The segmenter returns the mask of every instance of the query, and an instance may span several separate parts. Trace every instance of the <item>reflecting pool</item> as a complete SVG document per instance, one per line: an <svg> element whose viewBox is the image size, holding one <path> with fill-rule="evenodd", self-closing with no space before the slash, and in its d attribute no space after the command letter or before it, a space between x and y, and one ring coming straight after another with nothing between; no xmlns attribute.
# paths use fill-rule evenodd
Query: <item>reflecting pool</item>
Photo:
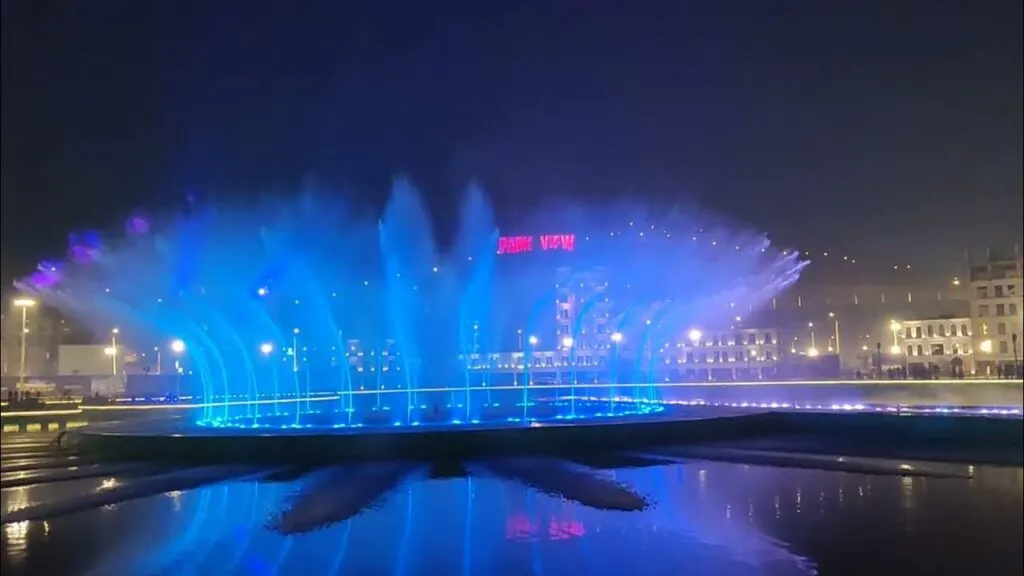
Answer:
<svg viewBox="0 0 1024 576"><path fill-rule="evenodd" d="M211 469L173 470L104 465L47 456L41 439L5 435L0 509L4 514L2 574L178 575L183 574L403 574L407 575L630 574L786 575L791 574L1022 574L1024 472L1020 468L937 465L935 472L914 477L696 460L629 457L588 463L529 459L420 465L389 463L330 469L298 470ZM48 511L45 519L9 521L31 507ZM82 504L76 513L67 503Z"/></svg>

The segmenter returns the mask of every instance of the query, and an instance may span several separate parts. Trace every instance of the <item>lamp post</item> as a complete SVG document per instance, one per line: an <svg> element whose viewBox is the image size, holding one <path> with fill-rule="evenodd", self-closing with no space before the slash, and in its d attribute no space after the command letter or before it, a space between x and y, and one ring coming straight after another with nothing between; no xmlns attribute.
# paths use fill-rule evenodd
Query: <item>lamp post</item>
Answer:
<svg viewBox="0 0 1024 576"><path fill-rule="evenodd" d="M117 358L118 354L117 345L117 336L119 333L119 329L115 327L111 332L111 345L108 354L111 358L112 362L112 375L116 376L118 374L117 365Z"/></svg>
<svg viewBox="0 0 1024 576"><path fill-rule="evenodd" d="M829 311L828 317L834 321L834 330L835 350L837 354L841 357L840 339L839 328L839 321L835 314Z"/></svg>
<svg viewBox="0 0 1024 576"><path fill-rule="evenodd" d="M892 336L892 349L896 354L895 350L899 348L898 338L899 332L902 328L902 324L896 320L890 320L889 326Z"/></svg>
<svg viewBox="0 0 1024 576"><path fill-rule="evenodd" d="M21 308L21 322L20 353L19 384L24 382L26 367L27 337L28 330L27 323L27 309L36 306L36 301L29 298L18 298L13 301L14 306Z"/></svg>
<svg viewBox="0 0 1024 576"><path fill-rule="evenodd" d="M537 343L538 345L539 339L534 335L530 335L527 340L530 347L530 357L526 363L527 375L525 386L532 385L532 370L533 356Z"/></svg>
<svg viewBox="0 0 1024 576"><path fill-rule="evenodd" d="M1018 343L1018 333L1012 333L1011 338L1013 348L1014 360L1014 378L1017 378L1021 377L1021 372L1019 360Z"/></svg>
<svg viewBox="0 0 1024 576"><path fill-rule="evenodd" d="M183 354L187 347L182 339L173 339L169 345L170 349L175 356L175 361L177 376L176 375L175 397L180 399L180 390L182 370L178 359ZM160 361L160 353L158 350L158 366ZM162 374L162 367L159 372Z"/></svg>
<svg viewBox="0 0 1024 576"><path fill-rule="evenodd" d="M808 350L808 355L813 357L818 355L818 352L815 343L814 325L813 322L809 322L808 324L810 344L810 348Z"/></svg>
<svg viewBox="0 0 1024 576"><path fill-rule="evenodd" d="M613 389L612 393L613 399L617 394L618 368L619 347L624 337L621 332L615 332L611 335L613 359L611 364Z"/></svg>

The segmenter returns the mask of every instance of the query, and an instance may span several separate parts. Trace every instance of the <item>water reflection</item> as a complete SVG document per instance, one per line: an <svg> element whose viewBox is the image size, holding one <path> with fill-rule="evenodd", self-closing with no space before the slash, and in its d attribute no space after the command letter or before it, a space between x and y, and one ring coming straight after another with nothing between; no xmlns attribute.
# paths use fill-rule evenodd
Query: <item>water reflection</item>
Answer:
<svg viewBox="0 0 1024 576"><path fill-rule="evenodd" d="M596 510L501 479L487 477L415 478L387 494L376 508L310 533L286 535L265 527L312 477L278 482L229 482L122 503L112 510L92 510L48 521L5 524L3 535L3 573L118 574L484 574L812 574L811 557L824 573L1021 573L1022 506L1024 478L1020 469L977 468L972 480L895 477L704 462L612 471L612 479L641 493L654 504L643 512ZM54 489L52 484L4 492L4 513L33 499L34 489ZM95 479L93 490L109 479Z"/></svg>

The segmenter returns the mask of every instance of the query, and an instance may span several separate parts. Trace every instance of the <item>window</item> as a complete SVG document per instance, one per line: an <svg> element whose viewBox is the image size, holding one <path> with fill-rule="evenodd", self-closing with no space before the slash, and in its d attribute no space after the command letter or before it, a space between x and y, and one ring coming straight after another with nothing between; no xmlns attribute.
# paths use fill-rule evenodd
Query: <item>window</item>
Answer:
<svg viewBox="0 0 1024 576"><path fill-rule="evenodd" d="M750 345L756 345L756 333L749 333L747 337L747 344Z"/></svg>
<svg viewBox="0 0 1024 576"><path fill-rule="evenodd" d="M764 343L767 344L773 344L774 342L772 333L765 333L764 336Z"/></svg>
<svg viewBox="0 0 1024 576"><path fill-rule="evenodd" d="M996 316L1005 316L1006 314L1005 305L1003 304L997 304L996 307Z"/></svg>
<svg viewBox="0 0 1024 576"><path fill-rule="evenodd" d="M765 352L764 357L766 361L773 361L774 359L772 350L765 350Z"/></svg>
<svg viewBox="0 0 1024 576"><path fill-rule="evenodd" d="M965 336L969 336L968 324L964 323L962 324L961 325L961 335Z"/></svg>
<svg viewBox="0 0 1024 576"><path fill-rule="evenodd" d="M1006 335L1006 324L1003 322L999 322L997 325L997 334L1000 335Z"/></svg>
<svg viewBox="0 0 1024 576"><path fill-rule="evenodd" d="M920 326L916 326L918 327L915 327L915 335L918 339L922 338L922 330Z"/></svg>
<svg viewBox="0 0 1024 576"><path fill-rule="evenodd" d="M929 324L927 327L927 336L930 338L934 337L934 331L933 326Z"/></svg>
<svg viewBox="0 0 1024 576"><path fill-rule="evenodd" d="M1008 305L1009 307L1009 315L1012 316L1016 316L1018 312L1018 309L1017 304L1012 303Z"/></svg>
<svg viewBox="0 0 1024 576"><path fill-rule="evenodd" d="M980 286L976 288L976 297L979 299L984 299L988 298L988 286Z"/></svg>
<svg viewBox="0 0 1024 576"><path fill-rule="evenodd" d="M989 305L978 305L978 317L988 317L990 314L990 309Z"/></svg>
<svg viewBox="0 0 1024 576"><path fill-rule="evenodd" d="M999 353L1002 354L1007 354L1008 352L1008 345L1007 341L1003 340L999 342Z"/></svg>
<svg viewBox="0 0 1024 576"><path fill-rule="evenodd" d="M936 356L944 356L945 352L944 345L940 343L931 345L931 355Z"/></svg>
<svg viewBox="0 0 1024 576"><path fill-rule="evenodd" d="M938 327L938 334L941 338L946 336L946 332L945 325L941 324Z"/></svg>
<svg viewBox="0 0 1024 576"><path fill-rule="evenodd" d="M922 345L917 345L916 350L916 354L919 356L924 355L924 350Z"/></svg>
<svg viewBox="0 0 1024 576"><path fill-rule="evenodd" d="M950 328L950 336L957 336L957 325L951 323Z"/></svg>
<svg viewBox="0 0 1024 576"><path fill-rule="evenodd" d="M905 337L910 340L913 336L912 337L913 332L913 328L909 326L907 326L905 332Z"/></svg>
<svg viewBox="0 0 1024 576"><path fill-rule="evenodd" d="M1004 295L1004 289L1003 285L995 285L994 288L994 297L998 298L1002 298Z"/></svg>
<svg viewBox="0 0 1024 576"><path fill-rule="evenodd" d="M907 348L907 353L906 351L907 356L912 356L914 353L914 346L912 345L908 345Z"/></svg>

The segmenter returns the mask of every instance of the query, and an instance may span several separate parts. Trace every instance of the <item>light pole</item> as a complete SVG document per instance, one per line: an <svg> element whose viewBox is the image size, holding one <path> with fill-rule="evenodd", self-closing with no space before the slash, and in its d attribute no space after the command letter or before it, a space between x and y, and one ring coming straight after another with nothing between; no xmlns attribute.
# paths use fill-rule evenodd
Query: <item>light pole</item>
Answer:
<svg viewBox="0 0 1024 576"><path fill-rule="evenodd" d="M613 361L611 366L612 372L612 384L615 385L612 392L613 399L617 394L618 369L619 347L624 337L621 332L614 332L611 336L613 356Z"/></svg>
<svg viewBox="0 0 1024 576"><path fill-rule="evenodd" d="M834 320L834 328L835 350L837 354L841 357L840 339L839 328L839 320L833 312L829 312L829 318Z"/></svg>
<svg viewBox="0 0 1024 576"><path fill-rule="evenodd" d="M892 349L893 353L898 353L896 352L899 348L898 337L900 331L902 327L901 323L896 320L890 320L889 326L892 336Z"/></svg>
<svg viewBox="0 0 1024 576"><path fill-rule="evenodd" d="M1018 341L1018 333L1012 333L1011 338L1013 348L1014 360L1014 373L1013 377L1017 378L1021 377L1021 371L1019 362Z"/></svg>
<svg viewBox="0 0 1024 576"><path fill-rule="evenodd" d="M117 358L118 354L117 345L117 336L119 333L119 329L115 327L111 332L111 345L108 354L112 360L112 375L116 376L118 374L117 367Z"/></svg>
<svg viewBox="0 0 1024 576"><path fill-rule="evenodd" d="M808 355L813 357L818 355L818 352L815 343L814 325L812 321L807 324L809 329L810 347L808 350Z"/></svg>
<svg viewBox="0 0 1024 576"><path fill-rule="evenodd" d="M175 397L180 399L180 387L182 370L178 358L184 353L186 346L183 340L179 339L173 339L170 344L170 348L175 357L175 362L177 375L176 380L176 388ZM158 350L158 364L160 361L160 353ZM160 371L162 375L162 369Z"/></svg>
<svg viewBox="0 0 1024 576"><path fill-rule="evenodd" d="M20 364L19 373L19 385L24 382L26 366L27 338L28 329L27 324L27 309L36 306L36 301L29 298L18 298L13 301L14 305L21 308Z"/></svg>

